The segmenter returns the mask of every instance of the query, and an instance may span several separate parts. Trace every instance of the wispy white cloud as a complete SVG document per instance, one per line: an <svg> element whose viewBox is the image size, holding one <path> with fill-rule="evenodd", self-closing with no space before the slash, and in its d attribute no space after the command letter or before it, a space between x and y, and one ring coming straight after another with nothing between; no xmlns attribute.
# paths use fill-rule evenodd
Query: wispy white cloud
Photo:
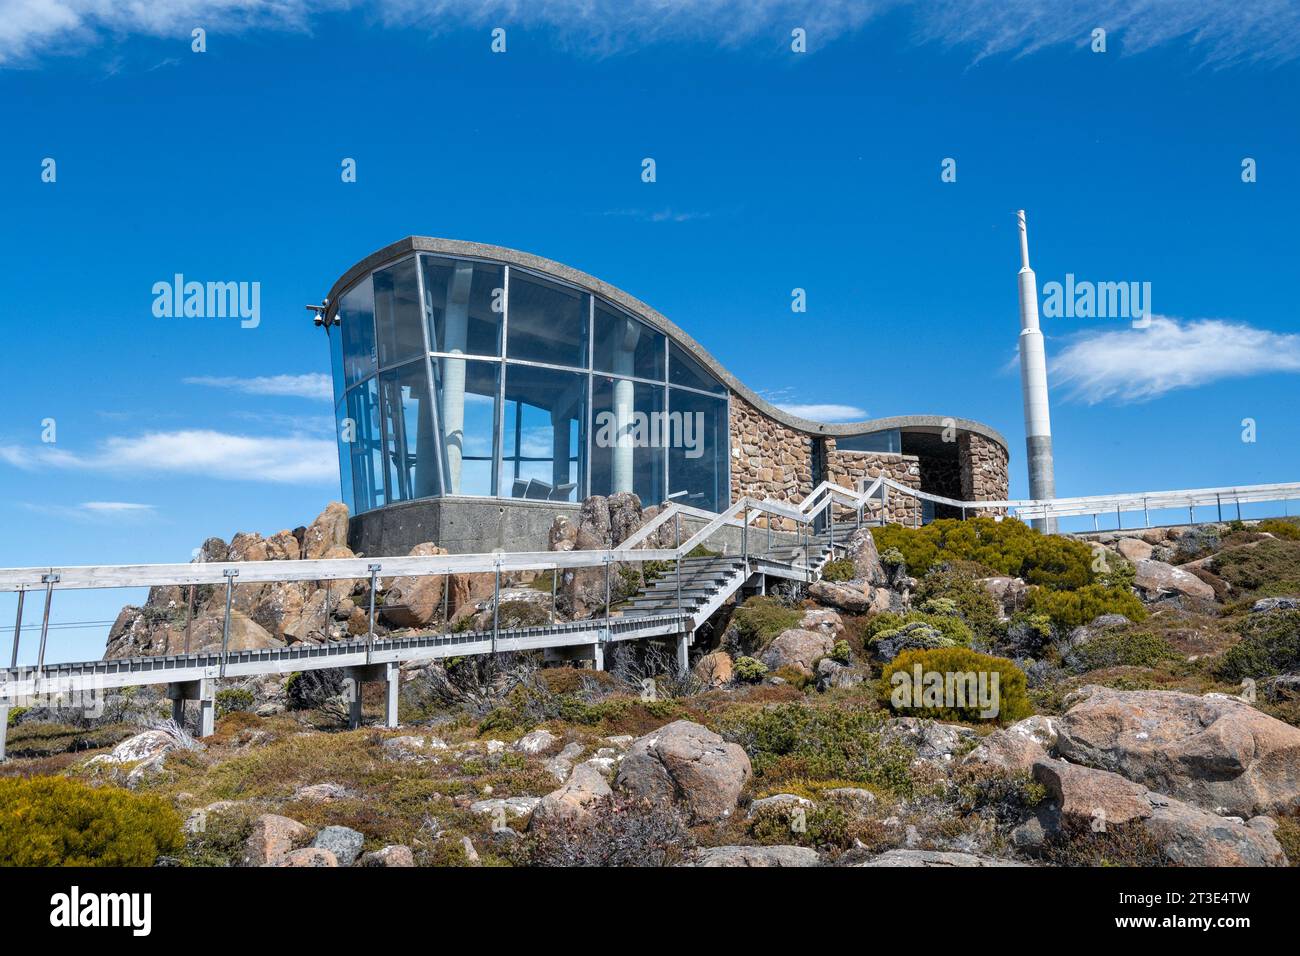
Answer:
<svg viewBox="0 0 1300 956"><path fill-rule="evenodd" d="M167 432L154 432L132 437L110 437L91 452L72 452L50 445L0 445L0 461L27 471L54 469L112 473L127 475L188 475L227 480L305 484L337 481L337 453L334 441L300 435L273 437L237 435L208 430L182 430Z"/></svg>
<svg viewBox="0 0 1300 956"><path fill-rule="evenodd" d="M777 407L796 416L816 421L833 422L862 421L868 418L866 410L851 405L827 403L778 403Z"/></svg>
<svg viewBox="0 0 1300 956"><path fill-rule="evenodd" d="M327 401L332 399L333 393L331 376L319 373L248 377L195 376L183 379L185 384L200 385L227 389L247 394L274 396L292 396Z"/></svg>
<svg viewBox="0 0 1300 956"><path fill-rule="evenodd" d="M1260 374L1300 372L1300 335L1278 333L1241 323L1215 319L1183 321L1163 316L1153 316L1149 326L1081 334L1067 340L1050 361L1052 384L1064 386L1069 396L1093 404L1107 400L1137 402L1149 400L1174 390L1205 385L1222 380Z"/></svg>
<svg viewBox="0 0 1300 956"><path fill-rule="evenodd" d="M186 39L195 26L226 34L261 29L307 31L318 18L357 7L388 28L421 30L433 35L466 28L541 28L554 30L556 44L597 57L660 42L693 42L732 48L756 43L784 50L794 25L807 29L810 49L859 30L885 13L907 7L916 40L971 50L975 58L1032 53L1053 46L1086 45L1093 27L1104 27L1120 52L1133 53L1176 41L1188 44L1205 63L1219 65L1236 62L1281 63L1300 57L1300 7L1286 0L1201 0L1195 3L1166 0L943 0L661 0L646 4L621 0L347 0L154 0L148 3L107 0L0 0L0 64L27 61L48 53L77 52L106 38L136 35Z"/></svg>
<svg viewBox="0 0 1300 956"><path fill-rule="evenodd" d="M27 510L74 520L109 522L131 521L154 516L156 508L150 504L130 502L102 501L91 501L75 505L59 505L28 503L21 505Z"/></svg>
<svg viewBox="0 0 1300 956"><path fill-rule="evenodd" d="M712 214L708 212L693 212L679 211L668 208L658 210L634 209L618 209L608 210L604 215L619 217L625 217L647 222L673 222L678 223L710 218Z"/></svg>

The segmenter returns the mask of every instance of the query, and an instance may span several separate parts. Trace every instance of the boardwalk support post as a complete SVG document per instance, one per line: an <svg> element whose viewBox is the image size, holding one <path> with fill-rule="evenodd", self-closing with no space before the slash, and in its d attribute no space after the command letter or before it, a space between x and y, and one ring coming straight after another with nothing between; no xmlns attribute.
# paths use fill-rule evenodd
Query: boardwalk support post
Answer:
<svg viewBox="0 0 1300 956"><path fill-rule="evenodd" d="M224 678L226 671L233 593L234 580L240 572L236 569L225 569L223 573L226 581L226 595L223 628L222 650L220 670L220 676Z"/></svg>
<svg viewBox="0 0 1300 956"><path fill-rule="evenodd" d="M384 665L385 699L385 726L391 729L398 727L398 704L400 685L400 665L396 662L389 662Z"/></svg>
<svg viewBox="0 0 1300 956"><path fill-rule="evenodd" d="M678 670L680 675L685 675L689 667L689 635L684 632L678 635L677 640L676 653Z"/></svg>
<svg viewBox="0 0 1300 956"><path fill-rule="evenodd" d="M166 694L171 701L173 718L179 726L184 727L185 703L188 699L199 701L199 711L195 737L210 737L215 731L215 681L210 677L197 680L168 683Z"/></svg>

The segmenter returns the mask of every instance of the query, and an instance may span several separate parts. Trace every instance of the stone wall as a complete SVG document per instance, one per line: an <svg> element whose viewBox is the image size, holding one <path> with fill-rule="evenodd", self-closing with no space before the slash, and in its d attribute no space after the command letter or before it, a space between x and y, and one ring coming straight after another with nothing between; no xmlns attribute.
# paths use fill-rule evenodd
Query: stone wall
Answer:
<svg viewBox="0 0 1300 956"><path fill-rule="evenodd" d="M964 432L959 437L959 459L961 466L961 497L965 500L1006 500L1009 492L1008 452L997 443L979 434ZM1005 513L1005 509L998 509L996 513Z"/></svg>
<svg viewBox="0 0 1300 956"><path fill-rule="evenodd" d="M782 425L765 416L733 392L730 399L730 478L732 501L746 496L774 499L798 505L812 489L812 437Z"/></svg>
<svg viewBox="0 0 1300 956"><path fill-rule="evenodd" d="M957 457L921 459L918 455L839 451L834 438L824 437L826 478L849 489L884 475L903 485L921 490L924 471L927 492L967 500L1003 500L1008 494L1008 454L997 442L975 433L961 432L958 436ZM770 498L795 504L802 502L814 485L814 437L766 417L741 397L732 392L730 404L730 487L733 502L741 497ZM889 496L888 521L912 525L918 524L922 515L920 501L895 492ZM846 509L839 509L836 518L847 521L853 514Z"/></svg>
<svg viewBox="0 0 1300 956"><path fill-rule="evenodd" d="M919 490L921 481L919 460L916 456L873 452L858 452L838 451L833 438L826 438L828 479L845 487L856 489L864 478L869 483L882 475L902 484ZM920 500L905 495L891 492L888 501L888 522L914 526L920 521ZM837 509L836 520L848 520L851 516L849 509Z"/></svg>

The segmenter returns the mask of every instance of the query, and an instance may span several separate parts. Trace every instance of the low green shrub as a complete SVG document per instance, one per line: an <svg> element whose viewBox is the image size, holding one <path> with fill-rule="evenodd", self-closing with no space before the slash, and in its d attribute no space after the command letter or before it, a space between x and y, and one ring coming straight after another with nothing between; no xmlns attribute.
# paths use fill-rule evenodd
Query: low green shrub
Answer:
<svg viewBox="0 0 1300 956"><path fill-rule="evenodd" d="M1285 610L1249 615L1236 626L1242 640L1225 650L1214 667L1215 675L1225 681L1236 682L1246 678L1261 678L1277 674L1300 672L1300 610Z"/></svg>
<svg viewBox="0 0 1300 956"><path fill-rule="evenodd" d="M973 638L973 631L962 618L949 614L937 614L920 611L912 611L905 614L898 614L894 612L884 612L874 616L869 620L865 630L865 637L869 645L891 635L898 630L910 624L921 623L931 626L943 637L956 645L969 646Z"/></svg>
<svg viewBox="0 0 1300 956"><path fill-rule="evenodd" d="M1030 715L1033 711L1027 693L1026 675L1010 660L983 654L961 647L926 650L906 650L883 668L879 688L882 699L897 713L946 721L987 722L991 716L1007 724ZM997 710L995 715L985 716L976 691L981 685L988 695L987 703ZM917 666L923 675L920 688L913 685ZM961 680L957 675L975 675L976 683ZM997 676L996 695L993 684L993 674Z"/></svg>
<svg viewBox="0 0 1300 956"><path fill-rule="evenodd" d="M736 679L743 682L754 683L762 679L768 672L768 668L761 660L748 656L741 656L735 660L733 667L733 673Z"/></svg>
<svg viewBox="0 0 1300 956"><path fill-rule="evenodd" d="M1074 648L1068 653L1065 664L1073 670L1081 673L1089 671L1122 666L1152 668L1163 662L1182 659L1183 655L1179 654L1163 635L1149 630L1122 627L1105 629L1091 636L1088 641Z"/></svg>
<svg viewBox="0 0 1300 956"><path fill-rule="evenodd" d="M964 520L940 519L916 529L893 524L871 529L879 550L896 549L902 556L910 573L921 577L935 566L952 561L974 561L1001 574L1021 577L1030 583L1056 589L1070 589L1084 586L1094 580L1092 549L1082 542L1057 535L1044 535L1012 517L998 522L985 516Z"/></svg>
<svg viewBox="0 0 1300 956"><path fill-rule="evenodd" d="M218 717L231 713L241 711L249 711L252 707L255 699L252 691L246 688L227 688L217 692L215 699L216 712Z"/></svg>
<svg viewBox="0 0 1300 956"><path fill-rule="evenodd" d="M922 610L933 613L958 614L970 627L975 634L985 640L990 640L1000 632L1000 608L998 602L971 572L949 565L941 565L930 570L919 583L915 597Z"/></svg>
<svg viewBox="0 0 1300 956"><path fill-rule="evenodd" d="M1135 622L1146 619L1147 613L1140 599L1127 588L1090 584L1074 590L1053 590L1045 588L1031 588L1027 597L1027 609L1030 613L1046 615L1058 628L1067 629L1089 623L1097 617L1106 614L1121 614Z"/></svg>
<svg viewBox="0 0 1300 956"><path fill-rule="evenodd" d="M1300 540L1262 540L1254 546L1225 550L1214 557L1214 572L1240 590L1253 593L1258 596L1276 596L1300 593Z"/></svg>
<svg viewBox="0 0 1300 956"><path fill-rule="evenodd" d="M814 706L795 701L754 710L734 711L722 717L715 728L724 738L743 747L751 760L757 782L774 785L787 780L818 780L833 779L872 784L903 795L911 795L911 751L899 745L884 744L880 732L886 716L880 711Z"/></svg>
<svg viewBox="0 0 1300 956"><path fill-rule="evenodd" d="M829 657L836 662L847 665L851 663L852 657L852 651L848 641L842 639L835 642Z"/></svg>
<svg viewBox="0 0 1300 956"><path fill-rule="evenodd" d="M856 564L850 559L837 559L826 563L822 569L821 578L826 581L833 582L850 581L856 576Z"/></svg>
<svg viewBox="0 0 1300 956"><path fill-rule="evenodd" d="M1300 524L1293 520L1277 519L1267 519L1258 523L1254 530L1271 534L1278 538L1296 541L1300 541Z"/></svg>
<svg viewBox="0 0 1300 956"><path fill-rule="evenodd" d="M748 599L733 612L730 623L735 632L739 646L744 649L752 651L760 649L785 630L797 627L802 617L802 611L782 605L775 597L760 595Z"/></svg>
<svg viewBox="0 0 1300 956"><path fill-rule="evenodd" d="M180 815L159 797L137 794L113 786L95 787L68 778L39 776L35 777L0 779L0 866L81 866L136 867L153 865L160 855L177 853L183 845Z"/></svg>

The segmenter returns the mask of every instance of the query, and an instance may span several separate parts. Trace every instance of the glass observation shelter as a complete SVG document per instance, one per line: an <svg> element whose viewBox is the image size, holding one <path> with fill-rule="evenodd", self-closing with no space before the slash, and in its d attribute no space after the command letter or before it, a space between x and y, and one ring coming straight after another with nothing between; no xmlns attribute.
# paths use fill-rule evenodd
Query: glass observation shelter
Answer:
<svg viewBox="0 0 1300 956"><path fill-rule="evenodd" d="M329 300L323 319L330 338L343 496L353 515L409 500L462 497L577 502L589 495L635 492L646 505L670 498L716 512L728 504L728 388L668 335L599 294L546 272L495 259L412 251L395 259L379 253L345 275L343 289Z"/></svg>

